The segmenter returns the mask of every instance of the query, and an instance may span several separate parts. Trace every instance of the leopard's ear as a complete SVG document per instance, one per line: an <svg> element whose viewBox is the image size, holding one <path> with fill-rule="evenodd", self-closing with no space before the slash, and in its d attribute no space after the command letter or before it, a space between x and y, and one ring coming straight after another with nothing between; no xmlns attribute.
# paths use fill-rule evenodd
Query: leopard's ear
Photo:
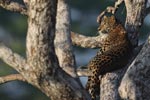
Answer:
<svg viewBox="0 0 150 100"><path fill-rule="evenodd" d="M114 15L112 15L111 17L110 15L110 20L111 24L115 25L117 22L117 21Z"/></svg>
<svg viewBox="0 0 150 100"><path fill-rule="evenodd" d="M108 20L108 17L107 16L103 16L102 20L104 21Z"/></svg>
<svg viewBox="0 0 150 100"><path fill-rule="evenodd" d="M105 16L102 18L107 19L107 17Z"/></svg>
<svg viewBox="0 0 150 100"><path fill-rule="evenodd" d="M109 19L113 20L116 20L115 16L113 15L109 17L111 18Z"/></svg>

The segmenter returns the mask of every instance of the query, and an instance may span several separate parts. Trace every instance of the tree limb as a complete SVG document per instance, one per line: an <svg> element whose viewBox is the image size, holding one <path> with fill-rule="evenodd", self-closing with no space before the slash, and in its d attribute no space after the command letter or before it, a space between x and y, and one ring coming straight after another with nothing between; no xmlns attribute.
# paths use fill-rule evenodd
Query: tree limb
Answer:
<svg viewBox="0 0 150 100"><path fill-rule="evenodd" d="M24 15L27 15L27 10L24 5L20 4L16 2L14 2L11 0L0 0L0 6L5 9L11 11L20 13Z"/></svg>
<svg viewBox="0 0 150 100"><path fill-rule="evenodd" d="M119 88L119 92L122 99L126 99L135 100L139 99L140 100L148 100L150 97L149 92L150 94L150 72L149 74L150 70L150 60L149 62L150 58L150 35L149 37L145 44L144 45L144 46L136 58L129 67L123 78Z"/></svg>
<svg viewBox="0 0 150 100"><path fill-rule="evenodd" d="M97 23L99 23L100 25L102 17L107 13L110 13L115 14L115 13L120 5L121 5L124 0L117 0L115 3L114 7L110 6L108 7L102 12L100 14L97 18Z"/></svg>
<svg viewBox="0 0 150 100"><path fill-rule="evenodd" d="M74 45L79 46L85 48L96 48L101 47L101 43L102 41L100 37L101 36L90 37L86 36L73 32L71 32L71 37L73 44Z"/></svg>
<svg viewBox="0 0 150 100"><path fill-rule="evenodd" d="M145 16L146 2L148 0L133 0L135 1L129 0L124 0L127 12L126 18L125 27L128 33L128 36L133 46L137 46L138 44L138 38L139 34L138 30L141 25L142 25L143 21L143 20Z"/></svg>
<svg viewBox="0 0 150 100"><path fill-rule="evenodd" d="M84 89L76 79L72 77L60 68L58 60L55 51L54 41L56 25L57 0L29 0L28 19L28 29L26 43L27 51L27 61L28 65L30 65L31 72L33 72L32 76L32 77L27 76L29 75L24 75L26 78L29 77L28 80L29 83L37 87L42 91L52 100L81 100L81 99L85 100L89 100L86 92ZM35 77L33 77L34 74Z"/></svg>
<svg viewBox="0 0 150 100"><path fill-rule="evenodd" d="M2 76L0 78L0 84L2 84L8 82L17 80L22 81L26 81L22 75L20 74L10 74L12 75Z"/></svg>
<svg viewBox="0 0 150 100"><path fill-rule="evenodd" d="M22 57L19 55L15 53L9 48L4 45L5 44L0 43L0 57L4 62L12 67L19 72L24 70L26 69L24 68L28 68L24 66L26 66L26 60Z"/></svg>
<svg viewBox="0 0 150 100"><path fill-rule="evenodd" d="M67 0L58 0L57 7L57 17L56 15L57 20L56 24L55 41L54 40L55 44L55 48L56 54L58 58L60 67L70 75L73 77L77 77L75 66L75 60L72 48L72 45L70 33L70 14L69 7L67 3Z"/></svg>
<svg viewBox="0 0 150 100"><path fill-rule="evenodd" d="M100 36L99 35L94 37L90 37L86 36L73 32L71 32L71 38L73 45L79 46L85 48L97 48L101 47L101 43L102 41ZM115 7L107 7L106 10L103 11L97 18L97 22L100 23L102 16L107 12L113 13L114 14L118 8L118 6L125 0L117 0L119 1L115 2Z"/></svg>
<svg viewBox="0 0 150 100"><path fill-rule="evenodd" d="M85 77L93 75L92 74L92 72L87 69L77 69L77 72L78 76L84 76L82 77L86 76Z"/></svg>

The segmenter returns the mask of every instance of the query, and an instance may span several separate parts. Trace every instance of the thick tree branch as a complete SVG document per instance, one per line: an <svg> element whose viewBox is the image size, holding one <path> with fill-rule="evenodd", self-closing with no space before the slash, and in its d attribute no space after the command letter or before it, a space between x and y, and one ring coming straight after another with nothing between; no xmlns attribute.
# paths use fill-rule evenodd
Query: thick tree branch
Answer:
<svg viewBox="0 0 150 100"><path fill-rule="evenodd" d="M96 48L101 47L101 41L102 41L100 37L101 36L90 37L86 36L73 32L71 32L71 37L73 44L74 45L86 48Z"/></svg>
<svg viewBox="0 0 150 100"><path fill-rule="evenodd" d="M73 32L71 32L71 39L73 43L73 45L79 46L85 48L97 48L101 47L101 41L102 43L101 38L100 36L90 37L86 36ZM107 7L106 10L103 11L97 18L97 22L100 23L101 22L101 18L105 15L105 13L109 12L113 14L116 12L119 6L124 0L117 0L119 1L115 2L115 6L113 7Z"/></svg>
<svg viewBox="0 0 150 100"><path fill-rule="evenodd" d="M146 3L147 0L133 0L135 1L129 0L124 0L127 12L126 18L125 27L128 33L128 36L133 46L137 46L138 44L138 38L139 34L138 30L141 25L142 25L144 17L145 17L146 5L147 1Z"/></svg>
<svg viewBox="0 0 150 100"><path fill-rule="evenodd" d="M4 62L12 67L16 70L20 72L21 71L25 70L27 68L26 64L26 60L22 57L19 55L15 53L10 49L4 45L5 44L0 43L0 57Z"/></svg>
<svg viewBox="0 0 150 100"><path fill-rule="evenodd" d="M75 60L72 48L72 45L70 33L70 14L69 7L67 3L67 0L58 0L57 9L57 17L56 15L57 20L56 25L55 42L55 49L59 62L61 68L73 77L77 77L75 67Z"/></svg>
<svg viewBox="0 0 150 100"><path fill-rule="evenodd" d="M0 84L2 84L8 82L17 80L22 81L26 81L22 75L20 74L10 74L12 75L2 76L0 78Z"/></svg>
<svg viewBox="0 0 150 100"><path fill-rule="evenodd" d="M87 77L92 75L92 72L87 69L77 69L77 72L78 76L86 76Z"/></svg>
<svg viewBox="0 0 150 100"><path fill-rule="evenodd" d="M150 97L149 92L150 94L150 66L149 68L150 64L150 35L148 39L144 45L144 46L136 58L129 67L122 80L121 84L119 88L119 92L122 99L126 99L135 100L139 99L140 100L148 100Z"/></svg>
<svg viewBox="0 0 150 100"><path fill-rule="evenodd" d="M89 100L89 98L85 90L84 89L76 79L70 76L64 71L60 68L59 63L57 57L55 53L54 42L55 33L56 25L57 0L29 0L29 4L28 15L29 13L28 20L28 28L26 45L27 49L27 62L30 66L30 70L32 73L32 77L28 78L28 82L33 85L37 87L47 95L52 100L79 100L83 99L84 100ZM24 76L29 77L28 75L24 75Z"/></svg>
<svg viewBox="0 0 150 100"><path fill-rule="evenodd" d="M22 13L20 14L27 15L27 10L24 5L20 4L16 2L10 1L12 0L0 0L0 6L5 9L8 10L15 12Z"/></svg>

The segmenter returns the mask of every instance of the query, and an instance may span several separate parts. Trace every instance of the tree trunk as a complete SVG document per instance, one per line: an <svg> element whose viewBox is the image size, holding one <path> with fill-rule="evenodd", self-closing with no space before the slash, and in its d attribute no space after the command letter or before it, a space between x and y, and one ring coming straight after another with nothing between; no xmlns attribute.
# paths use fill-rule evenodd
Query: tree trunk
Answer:
<svg viewBox="0 0 150 100"><path fill-rule="evenodd" d="M48 96L52 100L90 100L88 93L84 89L81 84L79 80L76 72L74 55L72 51L72 43L84 47L96 48L101 46L101 40L98 36L94 37L90 37L77 34L73 33L70 36L70 15L69 8L67 4L67 0L24 0L27 6L27 8L20 4L9 0L0 0L0 6L8 10L19 12L24 15L28 15L28 29L26 41L26 59L15 53L5 46L0 42L0 57L3 61L11 66L20 73L19 74L11 75L5 77L0 77L0 83L2 83L14 80L18 80L25 81L31 84L39 89ZM101 89L100 100L108 100L129 99L135 100L137 99L144 100L148 100L150 91L149 89L150 79L149 75L150 67L149 58L150 60L150 36L140 53L130 66L126 72L126 68L116 71L109 73L102 77L101 82ZM146 0L118 0L118 3L116 3L115 7L124 1L127 11L126 25L125 26L129 34L129 37L133 45L137 44L138 33L138 29L141 25L144 17L145 12ZM119 92L117 91L119 86Z"/></svg>
<svg viewBox="0 0 150 100"><path fill-rule="evenodd" d="M129 67L129 68L125 74L123 78L120 86L119 89L120 97L121 95L122 99L137 100L149 100L150 96L149 94L150 92L150 72L149 74L150 70L150 35L144 46L136 58Z"/></svg>
<svg viewBox="0 0 150 100"><path fill-rule="evenodd" d="M22 14L27 14L28 18L28 28L26 42L26 53L27 59L25 59L14 53L8 48L2 45L0 45L0 52L1 50L0 56L6 63L10 65L18 71L21 75L14 75L10 76L11 79L11 76L14 80L16 79L28 82L29 83L38 88L44 93L52 100L90 100L89 96L82 86L79 80L77 80L77 74L74 78L72 77L60 68L59 63L59 62L55 53L54 43L55 31L56 20L57 4L57 0L24 0L27 2L25 2L28 8L27 7L27 12ZM13 4L17 6L16 8L12 8L18 11L18 12L25 11L23 6L21 6L17 3L15 3L11 1L1 1L0 4L5 5L4 7L11 9L10 8L9 6ZM1 78L1 82L6 81L10 81L12 80L8 77L5 77ZM74 59L70 57L70 61L72 60L71 64L72 69L76 69L73 67L75 66ZM66 39L70 38L67 32L62 33L66 35ZM64 0L59 0L59 3L66 1ZM59 24L63 24L63 22L58 22ZM68 46L68 44L64 44L64 46ZM71 48L71 44L70 44L68 48ZM61 51L60 55L64 55ZM8 55L4 55L5 52ZM73 53L69 55L73 56ZM62 28L66 28L68 27L64 27ZM70 65L64 64L68 66ZM72 53L71 50L70 53Z"/></svg>
<svg viewBox="0 0 150 100"><path fill-rule="evenodd" d="M29 13L28 24L27 44L27 63L29 64L30 68L30 72L32 72L30 79L28 78L29 82L37 87L50 97L53 100L79 100L87 97L83 95L83 89L77 81L73 78L68 75L59 67L57 58L56 57L54 47L55 25L56 21L56 16L57 0L37 0L35 1L30 1L29 4L28 15ZM25 77L27 78L28 77L30 76Z"/></svg>

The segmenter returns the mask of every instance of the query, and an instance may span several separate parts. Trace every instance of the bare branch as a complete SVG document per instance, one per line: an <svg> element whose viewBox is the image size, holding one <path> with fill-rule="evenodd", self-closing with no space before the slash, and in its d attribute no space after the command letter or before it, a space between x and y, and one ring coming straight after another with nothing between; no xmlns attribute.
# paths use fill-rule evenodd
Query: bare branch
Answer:
<svg viewBox="0 0 150 100"><path fill-rule="evenodd" d="M92 72L87 69L77 69L77 72L78 76L87 76L85 77L90 76L92 75Z"/></svg>
<svg viewBox="0 0 150 100"><path fill-rule="evenodd" d="M75 60L74 55L72 51L72 45L70 33L70 14L69 7L66 0L58 0L57 7L57 14L56 18L57 18L56 26L55 41L54 40L55 44L55 49L59 62L61 68L66 72L73 77L77 77L77 76L75 68Z"/></svg>
<svg viewBox="0 0 150 100"><path fill-rule="evenodd" d="M71 37L73 44L74 45L86 48L96 48L101 47L101 43L102 41L100 37L101 36L91 37L86 36L73 32L71 32Z"/></svg>
<svg viewBox="0 0 150 100"><path fill-rule="evenodd" d="M29 0L29 5L28 14L29 12L28 21L28 28L26 45L27 49L27 62L30 66L31 71L33 72L32 77L28 78L29 83L37 87L42 91L52 100L63 100L70 100L67 98L71 98L71 100L80 100L78 99L88 100L86 94L87 96L86 90L85 92L83 88L80 84L76 79L72 77L60 68L58 60L56 56L54 45L54 41L56 22L56 14L57 0ZM65 0L61 0L65 2L67 1ZM23 75L27 77L29 76L25 75ZM33 77L34 74L35 77Z"/></svg>
<svg viewBox="0 0 150 100"><path fill-rule="evenodd" d="M27 67L25 67L26 65L26 60L24 58L17 54L13 52L11 52L13 51L4 45L5 44L0 43L0 57L5 63L9 65L15 69L20 72L21 71Z"/></svg>
<svg viewBox="0 0 150 100"><path fill-rule="evenodd" d="M5 9L8 10L15 12L22 13L20 14L27 15L27 10L24 5L20 4L16 2L10 1L12 0L0 0L0 6Z"/></svg>
<svg viewBox="0 0 150 100"><path fill-rule="evenodd" d="M143 21L143 20L145 16L146 2L148 0L133 0L135 1L128 0L124 0L127 12L126 18L125 27L128 33L128 36L133 46L137 46L138 42L138 38L139 34L138 30L141 25L142 25Z"/></svg>
<svg viewBox="0 0 150 100"><path fill-rule="evenodd" d="M1 84L12 81L18 80L22 81L26 81L22 75L20 74L13 74L9 75L0 77L0 84Z"/></svg>
<svg viewBox="0 0 150 100"><path fill-rule="evenodd" d="M118 0L115 2L115 6L114 6L116 9L121 5L124 0Z"/></svg>
<svg viewBox="0 0 150 100"><path fill-rule="evenodd" d="M97 23L99 23L100 25L102 17L107 13L110 13L115 14L115 12L116 12L118 8L124 0L118 0L115 2L115 6L113 7L110 6L108 7L101 13L100 14L97 18Z"/></svg>
<svg viewBox="0 0 150 100"><path fill-rule="evenodd" d="M97 18L97 23L99 23L100 24L103 16L107 13L111 13L114 14L117 8L113 7L109 6L111 7L108 7L101 13L100 14Z"/></svg>

